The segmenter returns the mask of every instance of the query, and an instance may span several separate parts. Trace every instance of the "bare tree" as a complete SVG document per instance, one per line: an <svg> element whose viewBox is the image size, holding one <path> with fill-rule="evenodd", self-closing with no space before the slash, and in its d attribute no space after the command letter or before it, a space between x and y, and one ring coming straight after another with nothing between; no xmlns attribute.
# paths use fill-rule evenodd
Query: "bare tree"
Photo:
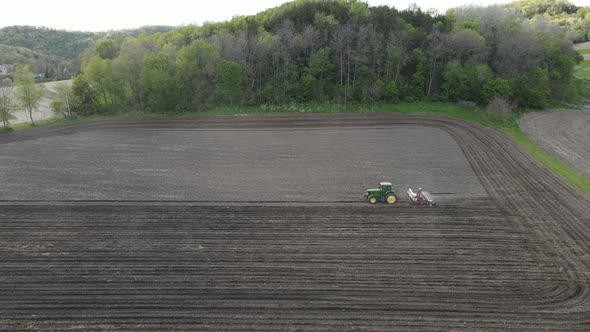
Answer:
<svg viewBox="0 0 590 332"><path fill-rule="evenodd" d="M304 55L306 61L319 49L320 45L320 34L313 25L307 25L304 29L302 33L303 37L303 41Z"/></svg>
<svg viewBox="0 0 590 332"><path fill-rule="evenodd" d="M51 103L51 107L54 112L62 114L66 118L73 118L72 103L72 88L64 83L58 83L55 87L56 97Z"/></svg>
<svg viewBox="0 0 590 332"><path fill-rule="evenodd" d="M430 67L426 96L430 96L432 90L433 82L439 68L439 62L444 62L447 54L448 40L448 35L441 33L435 30L428 38L426 53Z"/></svg>
<svg viewBox="0 0 590 332"><path fill-rule="evenodd" d="M477 31L487 40L491 40L497 32L503 32L503 30L510 27L509 22L515 22L519 24L523 19L522 15L518 14L514 9L509 9L502 5L494 5L485 7L479 6L469 5L449 10L449 14L452 14L456 19L458 24L464 21L471 21L479 23Z"/></svg>
<svg viewBox="0 0 590 332"><path fill-rule="evenodd" d="M540 66L543 59L542 54L539 50L541 42L536 35L525 31L522 31L502 39L498 45L496 61L496 65L495 66L500 73L511 75L516 75L520 73L530 71Z"/></svg>
<svg viewBox="0 0 590 332"><path fill-rule="evenodd" d="M401 69L411 60L410 40L410 36L407 30L400 30L394 32L389 43L387 51L386 68L386 77L397 84L398 81L401 75Z"/></svg>
<svg viewBox="0 0 590 332"><path fill-rule="evenodd" d="M215 47L223 60L238 62L245 59L246 55L245 53L246 39L242 37L241 33L236 34L232 34L228 32L223 31L211 37L210 43L215 46Z"/></svg>
<svg viewBox="0 0 590 332"><path fill-rule="evenodd" d="M448 44L449 56L454 60L456 60L463 65L467 63L484 63L487 61L489 54L489 49L486 45L485 40L477 31L469 30L460 30L451 34L448 40Z"/></svg>

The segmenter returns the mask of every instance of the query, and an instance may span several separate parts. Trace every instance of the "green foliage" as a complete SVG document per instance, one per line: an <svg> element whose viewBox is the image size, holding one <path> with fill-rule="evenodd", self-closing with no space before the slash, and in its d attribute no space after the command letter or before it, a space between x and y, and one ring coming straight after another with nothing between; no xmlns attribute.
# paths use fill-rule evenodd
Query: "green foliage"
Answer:
<svg viewBox="0 0 590 332"><path fill-rule="evenodd" d="M509 6L518 10L525 16L529 18L533 18L537 15L549 16L550 17L565 14L575 14L579 8L565 0L517 0L508 5Z"/></svg>
<svg viewBox="0 0 590 332"><path fill-rule="evenodd" d="M74 58L91 45L94 34L89 32L73 32L42 27L24 26L11 26L0 29L0 40L2 44L29 49L34 52L69 59Z"/></svg>
<svg viewBox="0 0 590 332"><path fill-rule="evenodd" d="M36 52L26 48L21 47L11 46L0 44L0 64L32 64L39 61L49 61L51 58L47 55Z"/></svg>
<svg viewBox="0 0 590 332"><path fill-rule="evenodd" d="M534 20L541 17L552 23L557 24L564 30L573 34L577 42L581 42L590 40L590 15L588 15L590 7L579 7L565 0L517 0L506 6L514 9L529 19Z"/></svg>
<svg viewBox="0 0 590 332"><path fill-rule="evenodd" d="M52 111L62 117L66 118L70 118L74 117L72 102L73 96L71 87L63 83L58 83L55 87L56 94L50 105Z"/></svg>
<svg viewBox="0 0 590 332"><path fill-rule="evenodd" d="M78 114L85 116L88 116L96 113L99 106L97 99L96 92L92 87L85 75L81 75L73 78L72 83L72 95L73 93L72 104L73 110Z"/></svg>
<svg viewBox="0 0 590 332"><path fill-rule="evenodd" d="M514 93L514 99L521 107L540 108L546 108L549 104L551 91L549 81L549 73L547 69L538 68L533 71L528 73L524 73L514 80L513 79L512 89Z"/></svg>
<svg viewBox="0 0 590 332"><path fill-rule="evenodd" d="M89 89L93 91L94 100L97 102L97 108L92 108L95 112L104 113L111 113L127 107L130 102L129 95L130 88L121 78L115 70L113 66L113 60L103 58L97 54L89 59L88 63L85 66L85 77L87 80Z"/></svg>
<svg viewBox="0 0 590 332"><path fill-rule="evenodd" d="M356 18L360 21L364 21L363 22L368 20L370 16L370 12L368 7L367 4L357 0L352 0L350 4L350 16Z"/></svg>
<svg viewBox="0 0 590 332"><path fill-rule="evenodd" d="M97 42L95 47L95 51L101 59L105 59L111 60L117 57L119 53L120 49L120 45L121 41L119 40L104 39Z"/></svg>
<svg viewBox="0 0 590 332"><path fill-rule="evenodd" d="M496 97L501 97L510 98L512 95L512 88L509 80L503 79L494 79L487 82L483 85L482 92L482 96L483 102L487 104Z"/></svg>
<svg viewBox="0 0 590 332"><path fill-rule="evenodd" d="M144 103L144 112L167 113L175 112L178 98L179 98L174 75L174 60L172 55L165 51L162 51L157 54L150 54L145 56L141 73L139 84L142 88L141 97Z"/></svg>
<svg viewBox="0 0 590 332"><path fill-rule="evenodd" d="M584 61L580 63L579 67L575 70L574 75L576 78L581 79L590 79L590 61Z"/></svg>
<svg viewBox="0 0 590 332"><path fill-rule="evenodd" d="M415 101L427 98L439 100L463 100L484 104L496 97L507 97L510 104L517 102L520 106L539 107L559 100L574 100L580 94L573 81L573 69L578 56L565 36L541 24L534 24L501 7L472 7L451 11L446 17L425 12L416 6L400 11L386 6L372 7L361 1L332 1L296 0L253 16L237 17L228 22L182 27L166 33L127 39L123 41L105 38L86 51L81 59L84 83L72 91L85 113L96 114L130 111L180 113L202 111L220 104L269 105L277 106L297 102L375 103L382 101ZM536 93L520 86L534 86Z"/></svg>
<svg viewBox="0 0 590 332"><path fill-rule="evenodd" d="M480 23L476 22L477 21L466 20L458 23L455 28L455 31L466 30L478 31L479 29Z"/></svg>
<svg viewBox="0 0 590 332"><path fill-rule="evenodd" d="M387 101L394 102L399 102L400 100L400 89L398 85L397 85L395 81L391 81L386 85L385 90L385 97Z"/></svg>
<svg viewBox="0 0 590 332"><path fill-rule="evenodd" d="M219 57L215 49L210 45L203 41L197 40L189 45L182 47L178 53L176 64L175 84L179 91L179 96L177 110L183 112L201 109L210 102L214 92L217 62Z"/></svg>
<svg viewBox="0 0 590 332"><path fill-rule="evenodd" d="M14 118L13 114L13 108L11 94L9 86L0 85L0 120L2 123L2 128L7 128L10 120Z"/></svg>
<svg viewBox="0 0 590 332"><path fill-rule="evenodd" d="M485 87L492 79L493 74L488 66L484 64L476 65L468 65L464 66L457 62L453 62L447 66L444 76L443 88L448 97L453 100L465 100L480 103L484 103L492 99L486 99L485 91Z"/></svg>
<svg viewBox="0 0 590 332"><path fill-rule="evenodd" d="M142 35L150 35L172 31L175 27L163 26L147 26L136 29L102 32L95 33L89 32L70 31L54 29L46 27L22 26L11 26L0 29L0 43L6 45L27 49L36 53L70 60L76 58L81 53L90 47L96 41L102 39L124 39L130 37L136 38Z"/></svg>
<svg viewBox="0 0 590 332"><path fill-rule="evenodd" d="M314 100L316 96L316 91L318 91L318 81L314 76L309 73L305 73L302 78L301 80L302 90L302 95L303 93L304 100L309 101Z"/></svg>
<svg viewBox="0 0 590 332"><path fill-rule="evenodd" d="M121 40L132 37L137 38L141 36L147 36L172 31L174 27L158 26L148 26L137 29L94 33L90 32L80 32L60 30L42 27L22 26L11 26L0 29L0 64L13 64L28 65L32 67L32 72L45 74L45 80L56 80L67 79L80 72L79 55L90 47L96 42L102 40L108 40L119 45ZM117 54L107 54L106 50L104 56L112 59Z"/></svg>
<svg viewBox="0 0 590 332"><path fill-rule="evenodd" d="M411 97L418 99L422 99L424 97L425 93L426 72L425 55L421 49L417 48L412 51L413 58L416 63L415 70L413 74L412 74L410 86L411 92Z"/></svg>
<svg viewBox="0 0 590 332"><path fill-rule="evenodd" d="M315 53L311 58L308 65L305 69L305 73L314 78L315 82L311 85L312 81L308 81L307 89L313 85L315 88L312 94L319 99L324 99L327 88L327 83L329 78L333 78L335 66L330 59L330 49L326 48L322 48Z"/></svg>
<svg viewBox="0 0 590 332"><path fill-rule="evenodd" d="M242 93L242 70L239 64L231 61L222 61L217 64L216 85L216 94L224 104L229 101L230 105L233 105L234 100L240 100Z"/></svg>
<svg viewBox="0 0 590 332"><path fill-rule="evenodd" d="M15 86L14 93L14 97L18 108L28 111L31 120L31 124L34 125L33 110L36 109L45 92L42 88L37 88L28 67L24 66L19 66L16 71L14 86Z"/></svg>

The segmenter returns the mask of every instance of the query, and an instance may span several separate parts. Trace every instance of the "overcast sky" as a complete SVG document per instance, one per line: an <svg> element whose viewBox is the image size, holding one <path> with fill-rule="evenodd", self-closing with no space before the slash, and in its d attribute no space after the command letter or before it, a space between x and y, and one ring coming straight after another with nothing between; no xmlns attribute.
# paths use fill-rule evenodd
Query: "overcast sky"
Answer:
<svg viewBox="0 0 590 332"><path fill-rule="evenodd" d="M234 16L255 14L268 8L274 7L289 1L273 0L167 0L163 1L137 0L101 0L95 1L73 0L12 0L1 2L0 27L15 25L23 25L44 26L59 29L87 31L98 31L115 30L140 27L146 25L169 25L174 26L190 24L195 24L199 25L206 21L220 22L230 19ZM470 4L479 5L485 5L510 2L510 0L368 0L370 6L383 5L393 6L398 9L406 9L410 3L415 3L425 11L433 7L443 14L449 8Z"/></svg>

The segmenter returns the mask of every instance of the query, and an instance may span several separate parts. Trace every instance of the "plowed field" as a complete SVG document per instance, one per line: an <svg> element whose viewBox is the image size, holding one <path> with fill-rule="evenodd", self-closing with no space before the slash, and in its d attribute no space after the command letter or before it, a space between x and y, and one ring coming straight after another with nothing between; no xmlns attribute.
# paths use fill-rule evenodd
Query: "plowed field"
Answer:
<svg viewBox="0 0 590 332"><path fill-rule="evenodd" d="M578 111L552 111L528 113L520 120L520 127L532 140L561 161L576 170L590 180L590 109Z"/></svg>
<svg viewBox="0 0 590 332"><path fill-rule="evenodd" d="M18 132L0 137L0 330L71 330L383 330L539 330L587 331L590 327L590 200L545 169L504 136L484 127L445 117L406 115L306 115L104 122ZM425 186L441 204L433 208L411 207L405 200L393 206L370 206L359 199L364 189L388 178L402 191L408 186Z"/></svg>

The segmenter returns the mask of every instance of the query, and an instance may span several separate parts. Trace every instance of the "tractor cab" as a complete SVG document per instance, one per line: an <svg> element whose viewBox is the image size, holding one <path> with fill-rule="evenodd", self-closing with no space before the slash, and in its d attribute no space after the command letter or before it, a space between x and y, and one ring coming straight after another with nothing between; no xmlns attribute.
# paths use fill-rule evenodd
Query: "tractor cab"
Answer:
<svg viewBox="0 0 590 332"><path fill-rule="evenodd" d="M381 182L380 185L380 189L382 193L392 192L393 190L392 184L389 182Z"/></svg>
<svg viewBox="0 0 590 332"><path fill-rule="evenodd" d="M368 189L364 196L370 204L374 204L378 202L384 202L389 204L393 204L397 201L397 197L395 194L395 190L390 182L382 182L379 184L379 188L373 189Z"/></svg>

